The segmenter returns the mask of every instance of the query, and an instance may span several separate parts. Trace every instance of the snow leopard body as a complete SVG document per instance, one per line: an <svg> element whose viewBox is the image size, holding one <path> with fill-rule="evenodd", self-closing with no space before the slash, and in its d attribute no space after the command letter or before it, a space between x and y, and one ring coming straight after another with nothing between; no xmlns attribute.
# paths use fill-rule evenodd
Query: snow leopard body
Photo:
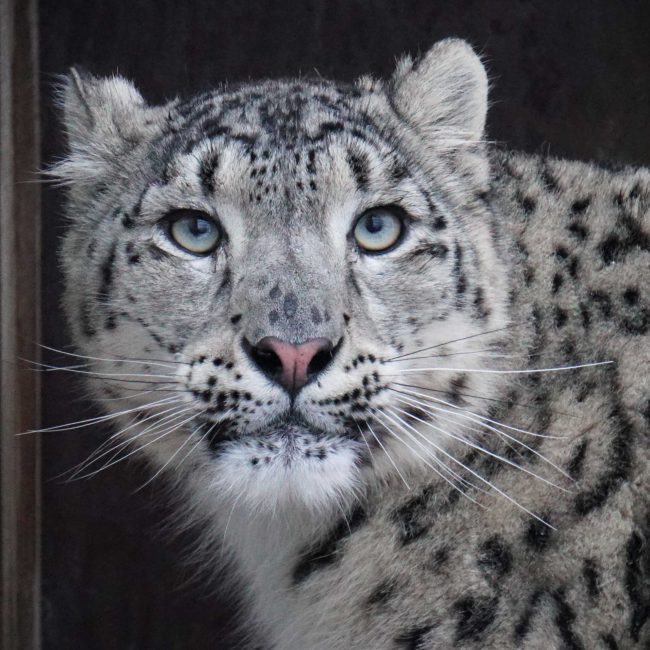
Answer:
<svg viewBox="0 0 650 650"><path fill-rule="evenodd" d="M137 448L176 489L179 519L201 523L204 565L218 571L224 554L231 558L245 595L252 647L286 650L505 648L642 649L650 642L650 382L650 171L642 169L614 169L501 151L484 140L487 84L482 64L465 43L448 39L418 60L404 59L388 82L365 78L352 85L303 80L268 81L225 88L150 108L129 82L71 73L62 95L70 152L54 171L68 187L68 229L62 249L68 321L90 385L119 432L86 468L92 470ZM245 346L270 336L294 344L319 338L333 342L330 356L308 384L293 395L265 374ZM197 256L170 241L167 217L179 209L199 211L219 224L219 245L209 255ZM353 238L357 216L377 206L391 206L403 225L401 240L380 255L364 252Z"/></svg>

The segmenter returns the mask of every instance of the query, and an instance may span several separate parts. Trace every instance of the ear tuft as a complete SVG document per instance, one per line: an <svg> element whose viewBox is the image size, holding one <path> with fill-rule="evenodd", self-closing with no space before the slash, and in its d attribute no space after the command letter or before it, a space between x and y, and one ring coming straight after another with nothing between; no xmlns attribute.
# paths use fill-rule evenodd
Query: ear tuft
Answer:
<svg viewBox="0 0 650 650"><path fill-rule="evenodd" d="M59 90L59 101L63 110L63 120L68 140L69 151L67 158L52 169L52 175L65 182L80 181L91 181L104 173L106 169L145 137L152 128L151 122L146 120L147 107L141 95L131 82L119 76L99 78L78 67L74 67L64 79Z"/></svg>
<svg viewBox="0 0 650 650"><path fill-rule="evenodd" d="M429 137L433 145L436 137L473 142L481 139L484 131L487 109L487 94L488 84L486 72L479 58L468 43L460 39L447 39L437 43L422 57L414 62L409 56L399 62L392 78L389 91L393 105L400 115L425 137Z"/></svg>
<svg viewBox="0 0 650 650"><path fill-rule="evenodd" d="M141 95L131 82L119 76L104 78L95 77L79 67L71 69L65 80L60 94L63 111L64 123L68 134L70 147L73 153L77 148L86 149L94 144L111 147L127 141L138 140L142 127L142 118L146 105Z"/></svg>

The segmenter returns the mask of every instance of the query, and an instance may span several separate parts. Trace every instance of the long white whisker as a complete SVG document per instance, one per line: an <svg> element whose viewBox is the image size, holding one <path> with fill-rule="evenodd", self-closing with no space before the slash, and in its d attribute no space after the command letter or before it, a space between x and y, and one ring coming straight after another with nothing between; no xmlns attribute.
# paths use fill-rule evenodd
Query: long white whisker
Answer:
<svg viewBox="0 0 650 650"><path fill-rule="evenodd" d="M570 490L558 485L528 469L502 456L464 438L451 433L398 407L395 407L396 410L443 434L468 446L494 458L519 470L553 487L565 492L570 492Z"/></svg>
<svg viewBox="0 0 650 650"><path fill-rule="evenodd" d="M72 357L100 361L111 362L134 363L140 363L148 365L156 365L173 369L175 364L182 364L186 365L186 362L178 362L174 361L164 362L157 360L153 360L133 358L120 358L116 359L96 357L69 352L51 347L43 344L37 344L42 348L57 353Z"/></svg>
<svg viewBox="0 0 650 650"><path fill-rule="evenodd" d="M436 410L457 415L465 414L466 419L468 414L474 416L482 421L491 423L516 432L540 438L557 439L566 439L567 436L563 436L547 434L521 429L492 419L474 412L462 407L430 395L411 390L388 389L400 394L406 394L418 396L428 402L433 402L445 405L454 409L453 411L437 407Z"/></svg>
<svg viewBox="0 0 650 650"><path fill-rule="evenodd" d="M449 413L455 416L480 424L481 427L494 432L501 436L503 436L525 448L552 467L570 481L575 482L573 478L564 470L536 450L520 440L503 431L483 422L479 421L481 417L476 414L476 418L469 415L470 411L450 411L434 405L430 403L425 403L411 397L406 397L415 403L426 408L432 409L431 414L433 411ZM444 419L448 419L441 416L435 416ZM508 428L512 428L505 425L499 425Z"/></svg>
<svg viewBox="0 0 650 650"><path fill-rule="evenodd" d="M521 325L524 323L514 323L506 326L467 336L442 342L438 344L419 349L393 357L384 361L388 362L411 356L429 350L434 349L454 343L464 341L497 332L504 331Z"/></svg>
<svg viewBox="0 0 650 650"><path fill-rule="evenodd" d="M202 423L188 435L186 439L171 456L164 464L164 465L160 468L141 486L134 492L135 494L145 488L148 484L152 483L165 469L188 443L192 440L192 437L205 425Z"/></svg>
<svg viewBox="0 0 650 650"><path fill-rule="evenodd" d="M137 377L162 378L176 380L177 376L176 375L141 373L112 373L78 370L71 366L66 367L62 366L56 366L44 363L39 363L39 365L46 369L60 371L64 371L79 374L91 375L97 377L107 377L111 378L128 377ZM171 382L157 382L160 383L174 383L170 381ZM32 364L36 362L28 362Z"/></svg>
<svg viewBox="0 0 650 650"><path fill-rule="evenodd" d="M383 415L395 424L416 444L423 449L425 453L441 467L458 481L485 493L485 491L472 484L443 463L432 451L428 449L401 425L400 422L409 427L409 425L392 411L390 413L386 412L382 412ZM406 443L382 422L382 425L394 436L438 475L456 490L462 494L475 504L483 506L462 490L449 478L419 455L411 446Z"/></svg>
<svg viewBox="0 0 650 650"><path fill-rule="evenodd" d="M136 449L117 459L112 461L98 469L77 478L77 480L81 480L89 478L100 472L105 470L116 464L125 460L131 456L141 451L141 450L158 441L177 430L186 423L196 418L200 414L196 413L188 418L180 422L174 424L162 434L143 445L137 446ZM135 438L128 441L132 443Z"/></svg>
<svg viewBox="0 0 650 650"><path fill-rule="evenodd" d="M494 374L533 374L555 372L607 365L615 363L614 361L602 361L600 362L594 362L549 368L543 368L519 370L505 370L491 369L469 368L429 367L417 368L407 368L398 370L401 373L427 372L437 371ZM398 375L385 375L388 376L400 376Z"/></svg>
<svg viewBox="0 0 650 650"><path fill-rule="evenodd" d="M467 466L450 454L443 448L436 444L432 441L425 437L425 438L434 448L453 462L459 465L478 479L493 489L504 498L511 502L517 507L545 525L554 530L554 527L511 497L497 486L479 474L474 470Z"/></svg>
<svg viewBox="0 0 650 650"><path fill-rule="evenodd" d="M17 436L26 435L36 433L42 433L58 431L68 431L83 428L119 417L131 413L147 409L153 406L175 402L180 402L185 400L177 396L173 395L154 402L141 405L132 408L87 419L40 429L36 429L18 433Z"/></svg>
<svg viewBox="0 0 650 650"><path fill-rule="evenodd" d="M76 467L70 476L69 480L74 480L77 475L86 468L95 463L100 459L110 454L114 454L109 461L122 449L144 435L169 424L175 419L181 417L192 408L192 406L182 409L175 406L170 409L168 409L159 414L153 414L142 420L135 419L125 427L112 435L82 463ZM117 438L122 436L125 432L154 418L158 418L156 420L133 437L124 440L118 444L100 453L99 452ZM160 418L159 416L166 413L170 413Z"/></svg>
<svg viewBox="0 0 650 650"><path fill-rule="evenodd" d="M386 455L388 459L395 469L397 473L408 490L410 491L411 489L408 483L392 458L382 443L379 437L377 436L369 423L367 423L368 428L376 442L377 442ZM371 415L375 416L374 415L371 411Z"/></svg>

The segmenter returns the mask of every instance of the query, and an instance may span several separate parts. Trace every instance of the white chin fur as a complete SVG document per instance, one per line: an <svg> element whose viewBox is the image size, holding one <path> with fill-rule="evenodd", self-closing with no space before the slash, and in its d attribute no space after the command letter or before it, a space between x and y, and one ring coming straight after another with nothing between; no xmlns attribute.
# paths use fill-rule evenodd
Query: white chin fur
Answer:
<svg viewBox="0 0 650 650"><path fill-rule="evenodd" d="M298 509L315 512L330 508L335 504L346 503L359 485L359 467L361 446L357 442L329 436L315 436L310 433L293 430L262 437L240 440L226 443L219 451L219 455L214 459L214 476L210 491L237 503L237 509L255 512L279 512Z"/></svg>

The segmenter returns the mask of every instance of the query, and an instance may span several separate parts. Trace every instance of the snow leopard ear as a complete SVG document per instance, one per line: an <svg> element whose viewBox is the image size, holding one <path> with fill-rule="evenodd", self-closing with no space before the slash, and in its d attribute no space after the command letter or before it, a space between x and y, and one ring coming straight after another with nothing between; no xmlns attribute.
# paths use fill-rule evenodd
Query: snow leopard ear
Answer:
<svg viewBox="0 0 650 650"><path fill-rule="evenodd" d="M389 89L392 104L396 111L421 134L431 140L449 138L456 140L474 142L482 138L486 122L488 84L486 72L479 58L468 43L460 39L446 39L437 43L423 56L414 62L410 57L404 58L398 65L393 75Z"/></svg>
<svg viewBox="0 0 650 650"><path fill-rule="evenodd" d="M59 95L63 111L63 120L68 140L69 152L68 159L55 167L54 173L68 180L80 180L95 177L119 156L125 154L151 133L153 127L148 108L143 98L131 82L119 76L98 78L79 68L72 68L64 80Z"/></svg>

